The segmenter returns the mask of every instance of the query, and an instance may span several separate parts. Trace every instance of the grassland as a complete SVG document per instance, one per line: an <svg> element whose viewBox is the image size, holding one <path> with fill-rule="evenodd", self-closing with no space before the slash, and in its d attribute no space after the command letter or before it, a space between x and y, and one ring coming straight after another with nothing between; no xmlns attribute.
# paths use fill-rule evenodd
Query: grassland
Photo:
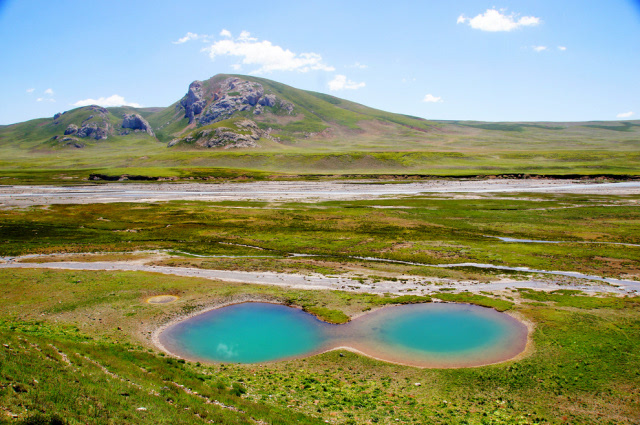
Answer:
<svg viewBox="0 0 640 425"><path fill-rule="evenodd" d="M92 122L90 107L70 110L57 119L46 118L0 127L0 176L5 184L81 181L93 173L113 175L130 174L153 177L200 178L214 177L263 178L275 175L281 178L304 178L313 175L404 175L455 176L515 174L562 175L566 174L636 176L640 167L640 121L563 123L537 122L493 123L469 121L435 121L383 111L324 94L300 90L270 80L245 76L234 76L262 84L265 91L295 105L292 116L278 109L255 116L250 110L235 113L232 119L247 118L254 120L263 131L269 129L278 142L263 138L258 148L226 149L203 149L185 144L167 148L172 139L203 130L189 124L178 102L166 108L109 108L105 119L113 129L119 129L123 113L139 113L149 121L157 138L139 132L121 136L117 130L105 140L80 139L83 148L75 149L51 138L62 134L69 123ZM230 75L219 75L205 82L205 88L212 97L215 85Z"/></svg>
<svg viewBox="0 0 640 425"><path fill-rule="evenodd" d="M174 202L136 205L123 203L110 204L108 210L101 204L78 205L57 205L0 211L0 255L5 256L44 253L171 249L206 255L272 256L277 258L182 260L206 268L257 270L262 267L279 271L314 270L331 274L347 266L364 262L353 257L377 257L386 259L431 264L475 262L514 267L524 266L547 270L566 270L617 278L640 275L640 248L608 244L600 242L640 244L638 196L534 195L530 197L514 194L469 200L433 196L383 200L306 203L225 202L218 203ZM498 236L539 240L568 241L561 244L518 244L503 242L487 236ZM375 267L401 267L407 271L439 277L447 273L461 273L410 266L380 265ZM320 258L286 258L290 253L313 254Z"/></svg>
<svg viewBox="0 0 640 425"><path fill-rule="evenodd" d="M354 314L376 306L376 297L338 292L289 290L137 273L13 270L3 273L0 326L4 346L0 352L0 404L4 410L24 418L37 412L61 417L73 423L198 423L212 420L225 423L252 423L251 418L271 423L392 423L493 424L572 423L635 423L640 416L637 402L640 359L634 354L640 347L639 298L596 298L563 292L547 295L534 291L512 291L510 309L537 325L533 335L535 350L522 360L471 369L425 370L388 364L345 352L333 352L306 359L261 365L204 365L174 360L152 350L144 336L165 319L215 303L246 296L283 302L315 304L324 308ZM146 304L145 297L167 292L181 297L176 303L162 305ZM207 398L241 409L242 413L206 403Z"/></svg>
<svg viewBox="0 0 640 425"><path fill-rule="evenodd" d="M550 292L523 289L478 293L441 290L425 297L408 295L396 297L337 291L316 291L205 280L136 272L3 269L0 275L0 409L4 412L0 423L34 423L133 423L306 423L563 424L632 424L640 421L640 356L640 296L589 296L573 289ZM445 195L357 201L307 203L283 202L174 202L147 204L57 205L0 210L0 256L42 253L129 252L141 249L163 249L209 255L250 256L254 258L200 258L184 255L166 260L180 266L223 269L327 274L358 273L365 279L401 279L404 274L485 281L500 278L494 272L471 269L449 270L403 264L377 263L355 258L368 256L429 264L474 262L568 270L614 277L637 278L640 268L640 248L604 242L640 244L638 196L508 194L459 199ZM336 324L383 305L437 300L475 303L513 314L531 324L533 345L525 357L504 363L468 369L419 369L385 363L347 352L332 352L304 359L258 365L189 363L163 355L152 343L150 336L162 324L212 305L249 299L270 301L297 306ZM570 241L562 244L505 243L489 236ZM166 304L148 304L146 298L163 294L176 295L177 301ZM145 259L144 254L108 254L101 259ZM288 257L289 253L314 254L318 257Z"/></svg>

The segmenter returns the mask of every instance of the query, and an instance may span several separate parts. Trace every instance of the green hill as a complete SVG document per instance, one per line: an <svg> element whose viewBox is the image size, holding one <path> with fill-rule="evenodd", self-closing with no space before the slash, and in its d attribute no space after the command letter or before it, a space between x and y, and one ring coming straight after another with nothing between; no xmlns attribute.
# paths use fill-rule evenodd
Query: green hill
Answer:
<svg viewBox="0 0 640 425"><path fill-rule="evenodd" d="M640 168L640 121L584 122L580 123L528 122L493 123L470 121L435 121L382 111L322 93L300 90L265 78L219 74L205 81L192 82L183 98L164 108L99 107L94 105L75 109L54 116L0 127L0 174L8 183L87 179L90 174L136 174L154 177L245 176L329 174L395 174L454 175L532 174L637 175Z"/></svg>

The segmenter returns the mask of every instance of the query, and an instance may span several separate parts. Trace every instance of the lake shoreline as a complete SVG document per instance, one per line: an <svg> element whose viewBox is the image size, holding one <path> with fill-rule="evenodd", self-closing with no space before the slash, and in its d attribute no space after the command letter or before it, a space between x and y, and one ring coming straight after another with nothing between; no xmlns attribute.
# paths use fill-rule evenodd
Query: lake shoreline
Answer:
<svg viewBox="0 0 640 425"><path fill-rule="evenodd" d="M453 369L475 367L480 367L512 361L518 361L531 355L534 351L532 335L536 326L517 312L499 312L492 308L466 303L437 301L437 304L445 304L454 306L466 305L478 310L487 309L498 315L506 314L510 319L524 327L524 334L520 334L520 339L525 338L524 347L516 353L511 353L496 360L454 364L436 363L432 361L424 363L398 361L379 354L384 352L371 347L366 351L351 345L341 345L325 347L320 347L316 350L312 350L300 355L295 355L281 358L277 360L262 361L248 364L266 364L306 358L334 351L348 351L378 361L409 367L421 369ZM166 355L183 360L203 363L222 364L227 362L207 359L176 352L168 348L161 338L162 334L174 326L209 312L231 306L249 303L264 303L292 308L306 313L314 317L323 324L334 328L339 327L344 329L355 320L367 316L372 317L384 311L390 314L390 310L430 303L425 303L405 305L391 305L383 306L354 315L350 317L350 322L338 325L324 321L316 315L305 311L300 306L281 303L259 297L246 296L239 299L215 303L195 312L176 317L156 329L152 335L152 343Z"/></svg>

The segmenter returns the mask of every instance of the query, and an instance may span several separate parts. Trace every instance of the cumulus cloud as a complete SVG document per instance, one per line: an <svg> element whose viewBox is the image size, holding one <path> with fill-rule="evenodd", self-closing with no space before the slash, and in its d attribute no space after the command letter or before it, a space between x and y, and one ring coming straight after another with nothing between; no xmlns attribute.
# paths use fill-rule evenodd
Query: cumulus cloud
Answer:
<svg viewBox="0 0 640 425"><path fill-rule="evenodd" d="M628 112L626 112L617 114L617 118L628 118L634 115L634 112L630 111Z"/></svg>
<svg viewBox="0 0 640 425"><path fill-rule="evenodd" d="M527 26L537 26L540 22L540 18L531 16L520 17L516 14L513 13L509 15L503 14L504 10L500 11L495 9L488 9L484 14L480 14L472 18L468 18L463 15L460 15L457 20L457 24L468 24L471 28L491 32L506 32Z"/></svg>
<svg viewBox="0 0 640 425"><path fill-rule="evenodd" d="M231 38L232 36L231 32L225 29L223 29L220 33L219 35L223 37Z"/></svg>
<svg viewBox="0 0 640 425"><path fill-rule="evenodd" d="M49 88L45 90L44 93L45 94L50 95L48 96L52 96L54 95L54 91L50 88Z"/></svg>
<svg viewBox="0 0 640 425"><path fill-rule="evenodd" d="M116 94L109 97L101 97L97 99L87 98L89 99L80 100L72 105L78 107L93 105L97 105L105 107L125 106L136 107L141 107L141 105L137 103L125 101L124 97Z"/></svg>
<svg viewBox="0 0 640 425"><path fill-rule="evenodd" d="M427 94L423 99L423 102L432 103L439 103L443 102L442 98L440 97L435 96L431 94Z"/></svg>
<svg viewBox="0 0 640 425"><path fill-rule="evenodd" d="M228 56L241 58L241 64L258 67L250 73L255 74L268 73L274 71L293 71L306 72L313 70L334 71L335 68L324 63L320 54L310 52L298 54L265 40L259 40L246 31L242 31L238 38L229 38L216 41L208 47L202 49L212 60L220 56Z"/></svg>
<svg viewBox="0 0 640 425"><path fill-rule="evenodd" d="M547 46L532 46L532 49L537 52L547 51Z"/></svg>
<svg viewBox="0 0 640 425"><path fill-rule="evenodd" d="M558 50L562 51L566 51L567 49L567 47L563 46L558 46Z"/></svg>
<svg viewBox="0 0 640 425"><path fill-rule="evenodd" d="M181 38L176 41L172 42L174 44L182 44L192 40L205 40L205 41L211 37L207 35L206 34L202 35L196 33L188 32L185 36Z"/></svg>
<svg viewBox="0 0 640 425"><path fill-rule="evenodd" d="M238 38L239 40L244 41L257 41L258 39L251 36L250 32L242 30Z"/></svg>
<svg viewBox="0 0 640 425"><path fill-rule="evenodd" d="M328 83L329 88L331 91L346 90L354 90L359 89L365 87L365 82L361 82L357 83L353 81L347 79L346 75L336 75L335 78Z"/></svg>
<svg viewBox="0 0 640 425"><path fill-rule="evenodd" d="M25 90L27 91L25 92L29 93L33 93L35 90L35 88L29 88Z"/></svg>

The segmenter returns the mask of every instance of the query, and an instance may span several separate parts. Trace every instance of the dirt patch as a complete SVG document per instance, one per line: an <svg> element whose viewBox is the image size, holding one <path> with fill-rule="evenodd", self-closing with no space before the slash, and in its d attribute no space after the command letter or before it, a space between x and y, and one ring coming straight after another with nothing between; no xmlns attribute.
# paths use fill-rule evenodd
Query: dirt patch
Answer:
<svg viewBox="0 0 640 425"><path fill-rule="evenodd" d="M174 295L160 295L156 296L153 296L146 299L146 302L152 304L166 304L174 302L179 299L179 297Z"/></svg>

